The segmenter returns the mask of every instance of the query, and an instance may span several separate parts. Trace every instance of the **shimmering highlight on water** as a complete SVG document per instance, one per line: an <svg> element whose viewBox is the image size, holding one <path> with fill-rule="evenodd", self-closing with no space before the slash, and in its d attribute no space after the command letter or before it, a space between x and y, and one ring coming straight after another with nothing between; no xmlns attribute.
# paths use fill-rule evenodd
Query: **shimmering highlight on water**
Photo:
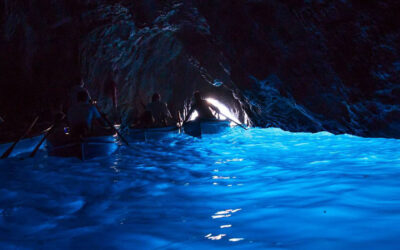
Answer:
<svg viewBox="0 0 400 250"><path fill-rule="evenodd" d="M248 249L262 248L279 249L333 249L376 248L397 249L400 232L400 164L399 151L400 141L392 139L374 139L343 135L337 136L327 133L290 133L275 129L252 129L245 131L240 128L234 128L231 133L207 136L200 140L184 136L169 138L161 143L132 143L132 148L122 147L112 157L83 162L76 159L64 159L47 157L43 151L34 159L11 158L0 162L0 249L26 248L53 249L67 248L110 249L180 249L229 248L234 247Z"/></svg>

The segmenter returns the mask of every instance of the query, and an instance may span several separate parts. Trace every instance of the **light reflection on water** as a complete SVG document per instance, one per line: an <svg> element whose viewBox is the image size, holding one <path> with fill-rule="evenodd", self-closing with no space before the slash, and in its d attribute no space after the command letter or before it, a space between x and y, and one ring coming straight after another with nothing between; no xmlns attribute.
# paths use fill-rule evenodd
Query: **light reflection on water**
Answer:
<svg viewBox="0 0 400 250"><path fill-rule="evenodd" d="M63 159L48 157L42 152L34 159L21 160L13 158L0 162L0 249L17 247L57 249L61 248L178 249L230 248L235 247L248 249L261 248L285 249L290 248L315 249L338 248L397 248L400 217L400 155L398 151L400 144L399 140L361 138L347 135L335 136L328 133L290 133L275 129L252 129L245 131L240 128L233 128L231 133L207 136L200 140L182 136L159 143L133 143L131 148L122 147L111 157L84 162L74 159Z"/></svg>

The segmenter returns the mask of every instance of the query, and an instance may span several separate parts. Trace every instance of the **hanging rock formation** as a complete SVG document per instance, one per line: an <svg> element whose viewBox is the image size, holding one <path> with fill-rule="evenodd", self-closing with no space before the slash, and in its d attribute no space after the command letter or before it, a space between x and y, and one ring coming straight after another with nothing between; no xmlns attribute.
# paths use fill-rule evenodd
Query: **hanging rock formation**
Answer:
<svg viewBox="0 0 400 250"><path fill-rule="evenodd" d="M3 15L1 30L2 47L0 51L2 68L1 81L1 113L11 120L19 121L13 114L23 113L25 117L38 112L49 113L45 107L56 106L65 99L65 93L79 75L84 79L93 96L97 98L105 111L111 114L110 86L116 85L118 93L118 112L125 124L132 122L143 110L143 103L147 103L154 92L159 92L174 115L188 107L193 91L199 89L207 96L218 98L235 112L241 120L256 126L273 126L292 131L329 131L335 133L350 133L363 136L400 137L399 75L400 67L399 55L400 33L397 24L400 3L394 0L374 1L335 1L252 0L224 1L209 0L175 1L169 0L131 1L72 0L48 1L15 1L5 0L0 8ZM17 99L18 105L11 105Z"/></svg>

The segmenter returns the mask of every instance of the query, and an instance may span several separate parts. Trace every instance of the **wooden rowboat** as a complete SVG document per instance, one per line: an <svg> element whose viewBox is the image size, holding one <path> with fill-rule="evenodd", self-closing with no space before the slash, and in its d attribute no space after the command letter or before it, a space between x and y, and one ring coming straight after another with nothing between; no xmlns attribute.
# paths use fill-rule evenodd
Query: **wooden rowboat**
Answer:
<svg viewBox="0 0 400 250"><path fill-rule="evenodd" d="M226 120L208 119L204 119L200 120L196 120L190 121L184 124L183 129L186 134L196 137L200 137L205 134L215 134L223 132L225 130L230 127L230 121Z"/></svg>
<svg viewBox="0 0 400 250"><path fill-rule="evenodd" d="M138 141L159 140L167 138L171 136L173 136L179 133L179 127L175 126L166 126L168 127L152 128L130 128L127 133L127 135L128 139Z"/></svg>
<svg viewBox="0 0 400 250"><path fill-rule="evenodd" d="M100 157L108 156L112 154L117 148L116 140L114 135L91 136L77 139L67 134L59 134L52 137L47 138L46 141L48 154L51 156L64 157L75 157L84 160Z"/></svg>

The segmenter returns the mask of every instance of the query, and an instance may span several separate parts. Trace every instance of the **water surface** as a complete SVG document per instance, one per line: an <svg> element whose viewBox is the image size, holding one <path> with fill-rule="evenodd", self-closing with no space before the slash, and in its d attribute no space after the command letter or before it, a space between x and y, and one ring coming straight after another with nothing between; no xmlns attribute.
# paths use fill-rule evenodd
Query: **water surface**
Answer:
<svg viewBox="0 0 400 250"><path fill-rule="evenodd" d="M252 129L245 131L240 128L234 128L230 132L198 139L182 136L167 139L161 143L132 143L131 148L122 147L111 157L82 162L76 159L64 159L46 156L45 152L41 152L33 159L20 159L16 157L0 161L0 249L58 249L62 248L89 249L202 249L206 248L227 249L330 249L379 248L394 249L398 247L400 232L400 156L399 151L400 141L392 139L374 139L343 135L336 136L328 133L291 133L276 129Z"/></svg>

